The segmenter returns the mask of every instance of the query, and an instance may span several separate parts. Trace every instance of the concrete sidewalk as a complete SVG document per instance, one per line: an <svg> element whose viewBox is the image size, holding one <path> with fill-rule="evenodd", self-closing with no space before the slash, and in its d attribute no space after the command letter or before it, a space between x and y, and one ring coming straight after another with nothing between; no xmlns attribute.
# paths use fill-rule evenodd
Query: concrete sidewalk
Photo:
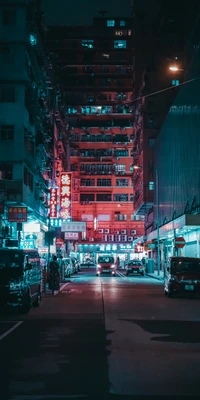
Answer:
<svg viewBox="0 0 200 400"><path fill-rule="evenodd" d="M146 271L146 275L158 280L163 281L164 281L164 271L160 271L160 275L158 275L158 271L153 272L155 273L147 273Z"/></svg>
<svg viewBox="0 0 200 400"><path fill-rule="evenodd" d="M58 292L58 290L54 292L54 296L55 296L61 292L65 286L69 285L70 281L69 279L68 281L62 282L60 284L60 288ZM46 289L45 294L43 291L42 296L47 296L52 295L52 291L50 289L49 291L48 284L46 284Z"/></svg>

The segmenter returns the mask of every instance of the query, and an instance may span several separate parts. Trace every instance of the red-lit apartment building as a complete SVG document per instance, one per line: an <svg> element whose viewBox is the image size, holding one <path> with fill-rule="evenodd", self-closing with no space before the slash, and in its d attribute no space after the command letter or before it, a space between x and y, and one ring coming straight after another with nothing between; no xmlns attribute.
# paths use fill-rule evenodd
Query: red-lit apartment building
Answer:
<svg viewBox="0 0 200 400"><path fill-rule="evenodd" d="M54 55L57 68L57 75L64 93L65 103L65 113L68 119L67 132L71 150L70 157L70 168L72 175L72 221L86 221L87 229L79 239L79 251L82 253L111 250L117 253L124 253L133 251L133 242L135 238L143 234L144 221L142 216L134 216L133 202L134 190L132 183L133 167L133 144L135 136L134 123L135 114L134 101L134 35L132 18L109 19L104 17L94 18L93 26L79 27L58 27L49 29L49 48Z"/></svg>

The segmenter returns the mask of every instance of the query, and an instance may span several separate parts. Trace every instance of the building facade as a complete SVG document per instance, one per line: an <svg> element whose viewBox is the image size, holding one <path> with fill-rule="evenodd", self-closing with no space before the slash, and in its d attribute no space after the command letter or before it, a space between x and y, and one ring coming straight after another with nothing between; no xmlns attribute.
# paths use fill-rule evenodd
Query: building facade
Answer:
<svg viewBox="0 0 200 400"><path fill-rule="evenodd" d="M58 115L55 111L58 106L57 93L54 86L51 63L45 48L45 31L40 6L40 2L28 0L10 0L0 2L0 35L1 39L0 48L1 59L0 72L0 188L1 214L1 244L5 246L4 239L17 239L17 231L21 231L20 245L27 247L43 247L45 243L44 234L48 229L47 220L49 209L49 187L55 184L54 179L54 165L57 154L58 140L55 133L57 124L59 124ZM23 225L17 225L21 220L20 215L22 208L28 212L22 222L31 223L30 230L24 232ZM37 234L34 241L27 238L29 234L35 233L33 229L37 226ZM10 210L19 215L12 218L9 214Z"/></svg>
<svg viewBox="0 0 200 400"><path fill-rule="evenodd" d="M142 234L144 225L142 216L134 216L133 203L134 188L132 183L133 165L133 144L135 136L134 121L135 109L133 101L134 97L134 36L132 22L132 18L109 19L104 17L94 18L94 26L82 27L62 27L50 28L48 36L50 52L54 54L57 67L57 75L64 94L65 104L65 111L68 121L67 130L70 146L70 169L72 177L72 220L77 221L86 221L87 229L79 238L81 252L84 245L90 245L94 249L114 249L120 250L125 248L133 250L132 244L135 238Z"/></svg>

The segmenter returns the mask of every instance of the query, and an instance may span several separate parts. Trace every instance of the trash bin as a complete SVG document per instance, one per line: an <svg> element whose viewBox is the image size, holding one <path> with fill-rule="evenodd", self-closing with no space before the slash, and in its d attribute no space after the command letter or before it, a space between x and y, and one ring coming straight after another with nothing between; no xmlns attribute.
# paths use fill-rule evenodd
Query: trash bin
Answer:
<svg viewBox="0 0 200 400"><path fill-rule="evenodd" d="M147 273L154 273L154 260L150 258L148 259L147 268Z"/></svg>

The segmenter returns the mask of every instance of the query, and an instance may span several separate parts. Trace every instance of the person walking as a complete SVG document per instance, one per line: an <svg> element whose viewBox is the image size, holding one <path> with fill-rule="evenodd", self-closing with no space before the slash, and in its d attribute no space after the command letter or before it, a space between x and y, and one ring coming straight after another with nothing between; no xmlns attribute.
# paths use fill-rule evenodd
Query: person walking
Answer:
<svg viewBox="0 0 200 400"><path fill-rule="evenodd" d="M57 290L59 290L60 286L60 280L59 265L57 261L57 257L55 256L53 256L53 260L50 262L49 269L49 288L52 292L52 295L54 295L54 291Z"/></svg>

